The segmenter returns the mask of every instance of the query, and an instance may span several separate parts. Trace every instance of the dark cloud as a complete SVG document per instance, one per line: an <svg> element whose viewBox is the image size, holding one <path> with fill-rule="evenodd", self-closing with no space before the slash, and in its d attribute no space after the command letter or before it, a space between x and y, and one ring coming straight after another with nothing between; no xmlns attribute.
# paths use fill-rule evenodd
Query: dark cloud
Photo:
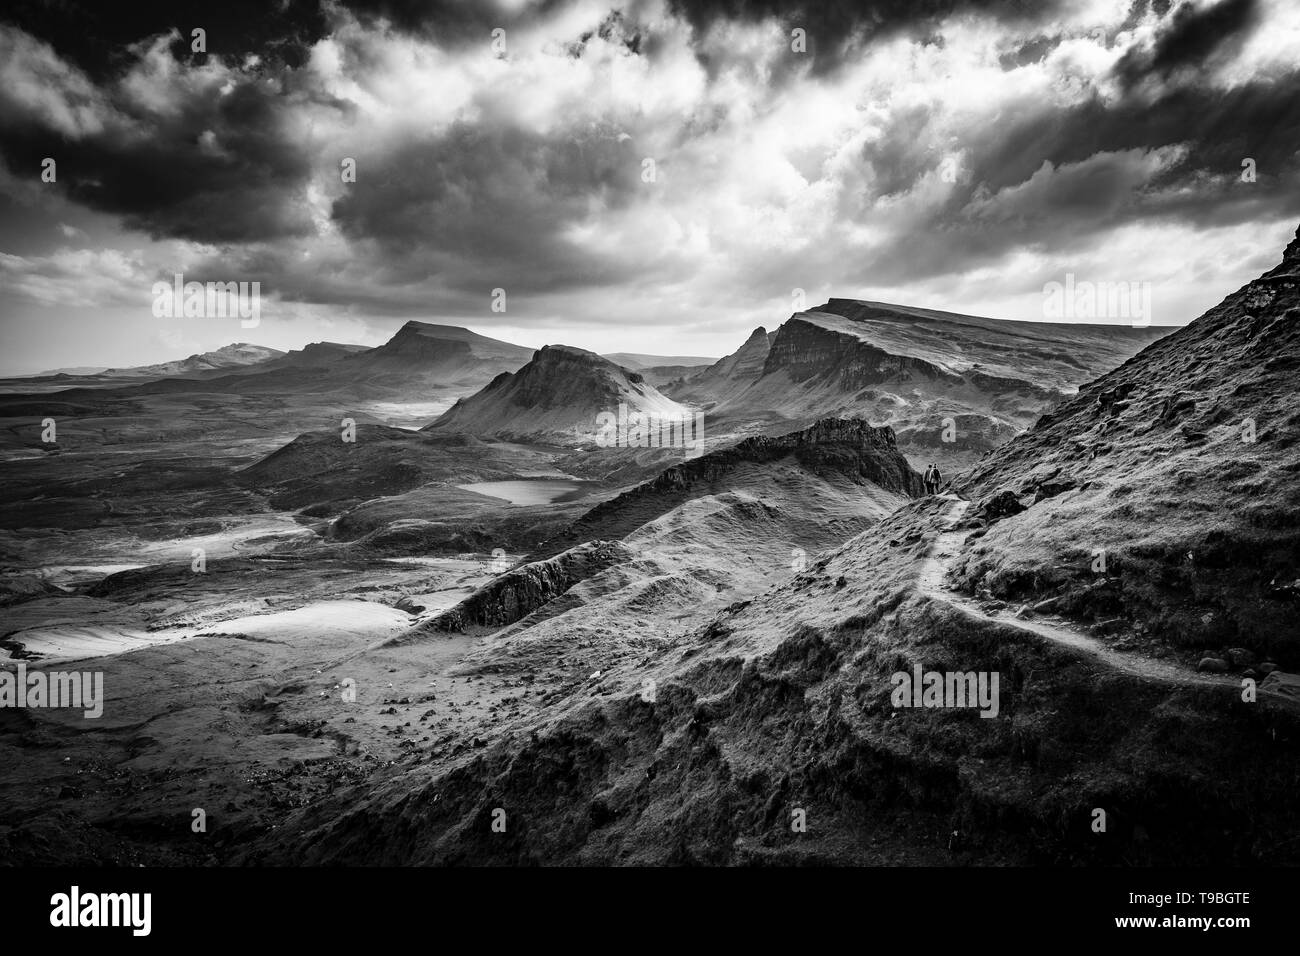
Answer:
<svg viewBox="0 0 1300 956"><path fill-rule="evenodd" d="M103 129L71 141L36 123L0 119L0 153L9 169L35 179L46 156L56 160L58 177L55 187L89 209L120 215L125 224L155 236L213 242L257 241L309 234L314 229L304 201L313 159L289 132L295 104L267 86L254 80L240 83L224 96L217 90L180 100L180 112L168 115L106 115Z"/></svg>
<svg viewBox="0 0 1300 956"><path fill-rule="evenodd" d="M176 58L205 62L208 55L239 58L249 54L295 66L300 65L310 45L328 33L329 26L320 0L134 0L128 3L106 3L101 0L7 0L0 12L0 23L7 22L54 46L62 56L99 81L111 77L133 58L126 47L176 29L178 36L171 48ZM191 54L191 32L195 27L205 29L207 54Z"/></svg>
<svg viewBox="0 0 1300 956"><path fill-rule="evenodd" d="M964 155L964 166L947 202L861 267L861 281L888 283L921 282L951 273L994 265L1016 249L1086 250L1103 241L1112 230L1135 224L1180 224L1194 230L1300 216L1300 74L1300 70L1271 82L1257 81L1229 89L1199 86L1167 91L1153 102L1124 101L1112 104L1097 96L1069 108L1030 111L986 128L980 136L954 145ZM929 113L915 109L897 114L895 124L862 155L873 171L875 189L848 196L838 212L844 222L870 222L880 195L905 193L944 159L920 149ZM1242 181L1242 161L1255 160L1255 182ZM1149 154L1161 149L1166 161L1156 162Z"/></svg>
<svg viewBox="0 0 1300 956"><path fill-rule="evenodd" d="M1187 144L1187 159L1158 182L1158 186L1195 185L1196 180L1239 173L1243 158L1255 158L1259 172L1261 191L1270 191L1289 179L1300 143L1300 74L1299 70L1272 81L1254 81L1228 90L1201 85L1169 90L1152 101L1126 100L1110 104L1097 95L1066 109L1037 111L1003 121L973 148L972 181L994 191L1025 181L1045 160L1058 166L1079 162L1097 153Z"/></svg>
<svg viewBox="0 0 1300 956"><path fill-rule="evenodd" d="M342 5L364 23L372 24L382 20L401 32L426 37L444 44L459 46L477 43L489 44L493 28L507 29L527 27L546 20L558 10L570 6L573 0L536 0L513 14L500 10L495 3L460 0L346 0Z"/></svg>
<svg viewBox="0 0 1300 956"><path fill-rule="evenodd" d="M333 218L348 238L374 240L381 248L392 279L401 283L436 277L456 287L475 288L516 283L537 291L613 280L603 260L571 248L562 234L597 208L610 211L624 207L645 184L640 182L641 157L613 126L554 139L508 126L484 127L456 123L444 137L413 143L374 157L358 156L358 182L333 205Z"/></svg>
<svg viewBox="0 0 1300 956"><path fill-rule="evenodd" d="M1127 86L1133 86L1148 78L1168 79L1186 68L1195 69L1204 66L1211 56L1234 48L1247 37L1257 23L1257 0L1222 0L1217 4L1203 8L1185 5L1179 7L1157 35L1152 47L1130 50L1116 65L1116 73Z"/></svg>
<svg viewBox="0 0 1300 956"><path fill-rule="evenodd" d="M871 169L871 179L862 198L871 204L882 198L905 193L915 186L917 181L944 161L945 155L936 153L925 137L911 134L927 127L934 114L934 107L929 104L918 104L897 110L891 118L891 128L897 130L899 134L884 137L863 147L861 154L863 163Z"/></svg>
<svg viewBox="0 0 1300 956"><path fill-rule="evenodd" d="M17 0L6 15L87 71L89 84L68 83L63 100L86 114L61 119L26 86L27 112L0 109L0 157L15 174L33 177L45 155L59 159L59 188L76 202L150 234L231 246L204 269L227 275L226 263L290 300L395 312L467 307L496 285L527 296L585 291L654 280L658 266L612 241L600 248L569 238L576 233L617 237L620 213L647 200L636 143L594 109L575 118L560 110L543 120L500 104L486 87L443 132L384 120L393 102L366 116L368 95L399 97L400 80L422 67L383 33L343 30L340 45L345 74L363 90L356 104L330 101L300 65L310 44L329 33L328 12L317 2L141 4L122 16L88 0ZM1300 72L1222 89L1189 69L1230 55L1257 23L1252 0L1225 0L1209 8L1168 10L1153 42L1119 60L1120 98L1083 93L1068 107L998 103L982 123L963 119L926 94L871 105L862 122L882 128L863 140L856 169L823 168L825 145L784 156L805 181L839 199L807 259L767 249L750 254L729 232L732 209L710 222L710 191L744 185L709 179L727 164L726 141L688 173L662 215L718 258L712 262L663 259L678 284L742 246L729 280L742 290L770 281L802 286L799 269L821 267L838 279L879 283L920 281L1002 263L1017 249L1092 249L1113 229L1144 221L1213 226L1300 214ZM688 155L695 140L730 135L731 113L806 75L793 59L788 71L709 48L701 32L723 20L777 19L807 29L816 82L835 83L830 71L858 61L881 36L907 30L918 43L944 48L944 16L978 11L1006 23L1001 66L1009 71L1040 63L1065 39L1044 26L1056 5L1014 0L883 0L873 3L766 0L674 0L697 29L694 51L664 47L682 34L646 32L634 1L574 37L556 37L561 52L580 61L594 36L620 42L651 70L676 68L694 83L692 52L709 68L727 72L726 96L700 96L650 132ZM351 0L344 5L365 23L388 22L395 30L431 40L440 50L488 42L492 28L538 23L567 2L544 0L505 20L493 4L404 0ZM121 95L119 84L141 55L126 46L175 29L169 49L179 66L163 110ZM307 189L328 167L332 197L338 158L319 153L347 141L359 173L326 211L342 236L318 236ZM209 58L190 54L187 37L193 25L207 29L209 52L225 62L229 84L194 79ZM959 182L920 202L909 196L950 154L963 156ZM861 224L893 236L867 257L850 233ZM1257 182L1241 184L1238 173L1246 156L1257 163ZM1128 11L1131 22L1163 7L1139 1ZM780 230L783 194L775 189L770 208ZM585 65L558 57L559 69L580 76ZM460 75L485 83L474 64ZM261 65L242 65L248 53L258 53ZM319 120L321 140L306 133Z"/></svg>
<svg viewBox="0 0 1300 956"><path fill-rule="evenodd" d="M936 31L946 17L959 13L979 12L1009 23L1031 24L1052 17L1062 0L671 0L671 8L689 20L697 30L706 30L718 21L754 21L772 18L807 31L807 51L814 59L814 73L824 73L834 70L846 56L853 55L874 38L906 29L941 42Z"/></svg>

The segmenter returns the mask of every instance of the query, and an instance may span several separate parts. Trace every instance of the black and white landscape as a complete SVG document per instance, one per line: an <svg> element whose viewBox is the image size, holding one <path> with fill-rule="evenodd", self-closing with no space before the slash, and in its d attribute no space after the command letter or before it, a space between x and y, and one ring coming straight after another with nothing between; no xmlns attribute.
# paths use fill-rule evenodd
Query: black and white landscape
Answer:
<svg viewBox="0 0 1300 956"><path fill-rule="evenodd" d="M0 17L0 863L28 866L435 865L1275 866L1300 864L1300 11L1290 0L861 3L304 0L126 6L17 0Z"/></svg>

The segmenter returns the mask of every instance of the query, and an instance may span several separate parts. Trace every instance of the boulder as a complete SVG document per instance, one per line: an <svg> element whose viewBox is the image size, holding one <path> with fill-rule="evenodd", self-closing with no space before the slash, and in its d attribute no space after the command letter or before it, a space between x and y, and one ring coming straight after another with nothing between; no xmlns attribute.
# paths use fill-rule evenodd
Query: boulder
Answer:
<svg viewBox="0 0 1300 956"><path fill-rule="evenodd" d="M1244 668L1253 666L1256 662L1256 657L1254 653L1246 648L1237 647L1227 649L1225 653L1226 658L1233 668Z"/></svg>
<svg viewBox="0 0 1300 956"><path fill-rule="evenodd" d="M1007 490L999 493L982 503L979 514L986 520L991 522L1020 513L1026 510L1012 490Z"/></svg>

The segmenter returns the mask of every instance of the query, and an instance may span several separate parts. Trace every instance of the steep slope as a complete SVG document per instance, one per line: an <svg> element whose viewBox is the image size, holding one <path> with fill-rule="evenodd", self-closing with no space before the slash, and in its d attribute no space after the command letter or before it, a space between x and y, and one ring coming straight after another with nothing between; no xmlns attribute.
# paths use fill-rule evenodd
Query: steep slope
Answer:
<svg viewBox="0 0 1300 956"><path fill-rule="evenodd" d="M1170 333L1172 328L1009 321L866 301L832 299L809 317L824 329L846 332L896 357L927 363L942 372L968 376L978 385L986 377L1010 383L1026 381L1043 388L1072 392L1080 382L1080 374L1090 376L1115 367L1147 344ZM774 365L796 366L806 358L804 345L790 340L775 351Z"/></svg>
<svg viewBox="0 0 1300 956"><path fill-rule="evenodd" d="M708 622L648 639L637 620L669 599L662 588L619 618L632 637L564 617L498 633L457 672L486 692L541 684L544 693L496 724L490 740L446 737L436 756L419 753L349 791L292 813L245 862L281 861L399 863L751 864L755 863L1149 865L1300 861L1291 793L1300 743L1300 725L1292 708L1242 704L1235 687L1146 680L1006 624L967 615L918 588L952 501L929 498L912 503L764 593L725 608ZM896 675L916 668L1000 675L996 712L985 720L975 708L900 708L895 702ZM499 808L510 822L504 835L491 827ZM564 662L576 656L582 668L562 677ZM1106 813L1106 831L1095 830L1098 808Z"/></svg>
<svg viewBox="0 0 1300 956"><path fill-rule="evenodd" d="M738 350L690 376L670 391L672 397L701 403L707 408L733 399L761 377L769 352L772 338L763 327L756 328Z"/></svg>
<svg viewBox="0 0 1300 956"><path fill-rule="evenodd" d="M1294 453L1300 429L1300 237L1286 248L1282 263L1185 327L1089 385L1032 429L977 465L965 487L990 527L968 548L958 578L969 590L985 590L1006 601L1050 601L1055 611L1100 625L1116 641L1167 646L1180 656L1233 663L1272 656L1284 668L1300 668L1300 461Z"/></svg>
<svg viewBox="0 0 1300 956"><path fill-rule="evenodd" d="M758 329L740 351L670 391L677 398L713 403L708 410L719 424L807 422L823 416L856 417L893 426L903 449L916 461L940 459L950 473L971 463L981 453L1007 440L1088 380L1114 367L1170 329L1013 322L873 302L833 299L816 309L795 314L772 335L765 348Z"/></svg>
<svg viewBox="0 0 1300 956"><path fill-rule="evenodd" d="M896 449L894 434L887 428L873 428L864 422L827 419L803 430L776 437L758 436L664 470L659 476L594 507L554 542L547 542L552 549L595 538L619 538L687 501L746 483L738 480L738 471L761 473L764 467L786 459L793 465L820 478L836 477L861 486L864 496L883 492L879 500L892 506L923 493L922 481Z"/></svg>
<svg viewBox="0 0 1300 956"><path fill-rule="evenodd" d="M683 575L673 541L708 542L726 578L750 555L773 560L760 508L722 534L744 504L725 493L692 498L620 539L623 548L654 542L644 561L611 565L498 631L461 665L486 694L542 687L479 736L378 773L348 795L295 812L249 859L410 863L734 864L759 863L1146 865L1300 864L1293 781L1300 762L1300 681L1282 671L1296 667L1300 506L1294 445L1300 426L1300 234L1277 268L1099 380L979 465L967 485L971 502L948 496L911 500L839 547L702 619L696 612L710 583L696 554ZM978 708L947 700L918 707L897 696L898 678L918 671L998 680L997 691ZM593 510L590 528L617 530L618 513L686 483L665 479ZM1210 667L1186 650L1231 645ZM476 608L497 626L506 601L485 600ZM504 835L491 826L502 810L510 822ZM751 465L774 476L784 460ZM1046 601L1014 611L1005 599ZM668 606L683 616L665 627Z"/></svg>
<svg viewBox="0 0 1300 956"><path fill-rule="evenodd" d="M675 620L689 618L748 594L812 553L860 532L920 492L921 481L897 451L889 429L873 429L861 422L826 420L804 431L777 438L757 437L666 470L657 477L588 510L529 556L529 561L416 630L450 630L470 624L506 626L530 615L530 625L565 613L565 624L595 626L624 614L629 606L650 603L642 589L680 598L690 595L689 606L673 613ZM582 599L567 593L581 583ZM640 626L654 627L653 616Z"/></svg>
<svg viewBox="0 0 1300 956"><path fill-rule="evenodd" d="M691 421L690 410L662 395L636 372L631 372L594 353L566 346L546 346L534 354L532 361L515 373L502 373L477 394L461 400L423 430L431 432L462 432L476 435L574 444L595 442L601 413L617 415L623 405L629 414L640 413L661 421Z"/></svg>

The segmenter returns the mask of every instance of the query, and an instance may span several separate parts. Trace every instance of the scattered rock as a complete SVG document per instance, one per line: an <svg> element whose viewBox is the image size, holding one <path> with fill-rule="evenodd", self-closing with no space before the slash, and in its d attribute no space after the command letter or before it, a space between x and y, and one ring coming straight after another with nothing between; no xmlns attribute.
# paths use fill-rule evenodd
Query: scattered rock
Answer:
<svg viewBox="0 0 1300 956"><path fill-rule="evenodd" d="M1256 662L1256 657L1254 653L1248 649L1238 647L1227 649L1225 653L1226 658L1231 665L1235 668L1243 668L1253 666Z"/></svg>
<svg viewBox="0 0 1300 956"><path fill-rule="evenodd" d="M1012 490L1007 490L999 493L984 502L980 507L980 515L989 522L994 521L1017 514L1026 510Z"/></svg>
<svg viewBox="0 0 1300 956"><path fill-rule="evenodd" d="M1058 496L1072 490L1076 487L1074 483L1070 482L1045 482L1038 485L1034 490L1034 503L1036 504L1044 500Z"/></svg>
<svg viewBox="0 0 1300 956"><path fill-rule="evenodd" d="M1219 673L1226 673L1228 669L1228 663L1220 658L1206 657L1201 659L1197 666L1198 672Z"/></svg>

